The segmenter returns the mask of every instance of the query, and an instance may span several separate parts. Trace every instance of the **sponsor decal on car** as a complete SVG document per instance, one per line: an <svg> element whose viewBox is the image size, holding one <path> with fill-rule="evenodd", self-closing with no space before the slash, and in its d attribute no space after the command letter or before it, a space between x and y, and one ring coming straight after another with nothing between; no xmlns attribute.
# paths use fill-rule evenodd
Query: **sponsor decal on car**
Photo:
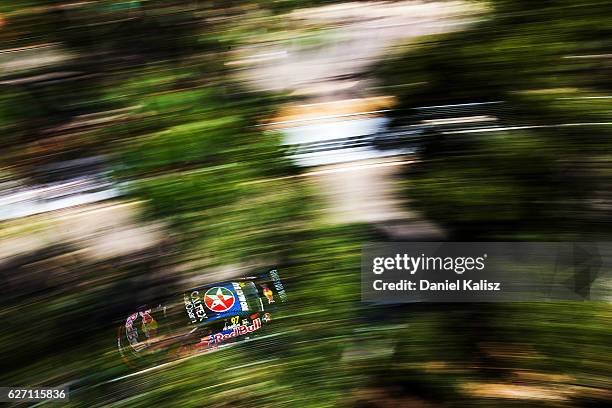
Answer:
<svg viewBox="0 0 612 408"><path fill-rule="evenodd" d="M261 320L262 319L258 318L254 320L253 319L253 323L249 325L248 322L239 326L235 326L230 330L220 332L222 333L211 334L208 338L208 344L216 344L229 339L251 333L261 328Z"/></svg>
<svg viewBox="0 0 612 408"><path fill-rule="evenodd" d="M157 333L157 329L158 325L156 320L150 315L151 309L139 313L142 318L142 325L141 327L147 338L154 337Z"/></svg>
<svg viewBox="0 0 612 408"><path fill-rule="evenodd" d="M142 323L141 327L147 338L148 338L155 334L157 328L157 324L150 314L150 310L147 311L135 313L131 315L126 319L125 328L126 337L130 345L134 351L138 351L146 347L146 342L139 342L139 334L138 330L135 326L136 321L140 316L142 319Z"/></svg>
<svg viewBox="0 0 612 408"><path fill-rule="evenodd" d="M137 313L130 315L127 319L125 325L126 336L128 341L132 347L135 347L138 342L138 330L133 325L134 321L138 318L138 313Z"/></svg>
<svg viewBox="0 0 612 408"><path fill-rule="evenodd" d="M286 293L282 284L280 280L280 278L276 269L274 269L269 272L269 276L270 276L273 282L275 288L278 294L282 301L286 301L287 297Z"/></svg>
<svg viewBox="0 0 612 408"><path fill-rule="evenodd" d="M224 287L213 287L208 289L204 296L205 306L212 311L217 312L224 312L230 309L234 306L235 302L235 298L232 292L228 289Z"/></svg>
<svg viewBox="0 0 612 408"><path fill-rule="evenodd" d="M222 331L222 332L210 335L202 339L200 343L202 345L214 345L232 338L248 334L260 329L261 327L261 318L257 318L252 321L252 324L250 324L236 325L231 329Z"/></svg>
<svg viewBox="0 0 612 408"><path fill-rule="evenodd" d="M192 323L200 322L207 317L202 301L199 295L199 291L193 290L190 295L184 294L184 301L187 314Z"/></svg>
<svg viewBox="0 0 612 408"><path fill-rule="evenodd" d="M244 283L239 284L235 282L232 283L232 284L240 302L241 307L243 311L248 311L249 309L248 302L247 304L246 298L242 289L242 285L244 285Z"/></svg>
<svg viewBox="0 0 612 408"><path fill-rule="evenodd" d="M272 290L265 284L262 285L264 295L267 299L268 300L268 304L274 303L274 299Z"/></svg>

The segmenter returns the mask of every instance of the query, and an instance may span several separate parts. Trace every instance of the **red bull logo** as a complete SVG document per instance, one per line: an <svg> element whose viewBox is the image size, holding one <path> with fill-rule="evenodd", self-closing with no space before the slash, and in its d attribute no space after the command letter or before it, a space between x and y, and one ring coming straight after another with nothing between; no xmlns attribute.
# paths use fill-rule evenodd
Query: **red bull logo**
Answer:
<svg viewBox="0 0 612 408"><path fill-rule="evenodd" d="M236 337L248 334L260 329L261 327L261 318L257 318L253 320L251 325L235 325L232 329L211 335L206 338L202 339L201 343L209 344L216 344L227 340Z"/></svg>
<svg viewBox="0 0 612 408"><path fill-rule="evenodd" d="M266 298L267 298L268 302L268 304L274 303L274 298L272 290L266 285L263 285L263 293Z"/></svg>

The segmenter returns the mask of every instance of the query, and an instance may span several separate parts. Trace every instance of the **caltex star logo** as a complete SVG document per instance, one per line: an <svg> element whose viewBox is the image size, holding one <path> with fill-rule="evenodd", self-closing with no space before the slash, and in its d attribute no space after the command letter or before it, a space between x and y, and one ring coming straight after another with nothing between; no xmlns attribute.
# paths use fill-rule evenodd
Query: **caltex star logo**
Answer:
<svg viewBox="0 0 612 408"><path fill-rule="evenodd" d="M215 312L223 312L229 310L235 304L235 299L233 293L228 289L224 287L212 287L205 293L204 298L206 307Z"/></svg>

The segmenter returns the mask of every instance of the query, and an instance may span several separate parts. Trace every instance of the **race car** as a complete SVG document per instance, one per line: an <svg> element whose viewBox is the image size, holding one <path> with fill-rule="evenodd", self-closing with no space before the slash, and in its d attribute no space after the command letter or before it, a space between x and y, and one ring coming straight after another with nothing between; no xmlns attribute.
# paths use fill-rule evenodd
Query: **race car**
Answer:
<svg viewBox="0 0 612 408"><path fill-rule="evenodd" d="M125 322L119 325L117 343L120 354L125 363L131 366L138 366L157 363L194 354L198 352L204 352L247 339L259 333L263 326L271 323L273 313L277 311L279 305L287 301L287 296L277 269L271 269L262 275L242 278L199 286L171 298L152 307L144 306L126 318Z"/></svg>

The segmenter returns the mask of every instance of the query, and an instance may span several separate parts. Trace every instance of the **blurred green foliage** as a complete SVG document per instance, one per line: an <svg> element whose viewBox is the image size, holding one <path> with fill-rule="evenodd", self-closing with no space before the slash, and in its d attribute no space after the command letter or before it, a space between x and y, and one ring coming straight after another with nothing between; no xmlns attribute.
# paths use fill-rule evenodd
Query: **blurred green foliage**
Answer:
<svg viewBox="0 0 612 408"><path fill-rule="evenodd" d="M503 101L503 109L483 113L496 116L499 125L520 128L494 132L465 132L433 137L423 156L422 164L412 169L406 191L413 205L463 238L525 239L601 239L609 235L609 216L593 204L599 200L608 200L610 159L608 152L612 146L611 113L608 100L596 98L610 91L610 70L606 55L610 55L610 2L595 1L526 2L510 0L491 1L491 11L465 31L426 38L422 42L383 65L379 72L391 91L399 93L400 109L394 114L397 125L415 122L414 107Z"/></svg>
<svg viewBox="0 0 612 408"><path fill-rule="evenodd" d="M329 3L325 1L173 1L88 2L65 9L48 7L69 2L22 1L0 6L8 22L0 39L13 48L55 41L73 54L54 66L39 67L3 77L0 115L3 132L1 162L23 177L36 162L103 153L109 157L116 180L125 184L130 196L145 202L144 218L168 224L169 250L142 255L135 261L86 261L73 254L51 263L46 276L14 291L12 279L31 270L15 267L2 294L2 352L5 365L0 378L1 385L71 385L71 406L217 406L250 407L423 406L423 400L450 407L491 406L491 399L467 396L461 385L474 380L508 382L573 390L568 399L548 401L548 406L606 403L596 392L609 386L609 306L568 303L540 305L407 305L400 307L376 307L359 303L359 272L361 243L384 238L362 224L333 227L322 222L317 189L287 161L278 134L262 132L257 125L285 100L284 96L255 94L241 89L223 63L229 46L243 40L244 32L223 22L246 18L241 7L255 4L278 13L300 6ZM535 125L557 119L607 121L608 107L600 100L565 100L557 96L597 95L605 90L605 70L593 71L599 62L559 63L566 53L604 53L609 45L605 2L498 2L490 18L465 32L431 39L414 52L392 62L384 72L390 84L422 83L400 96L403 107L501 98L512 104L512 120ZM590 160L609 161L607 132L596 128L579 135L574 129L531 130L443 139L426 151L422 165L410 176L409 197L431 218L464 231L476 227L478 237L525 236L540 238L564 219L583 220L575 215L585 203L565 204L567 197L587 198L610 173L603 166L581 175L572 165ZM290 301L285 312L276 317L269 337L115 381L110 380L133 372L121 363L116 348L116 327L134 308L160 294L170 294L180 283L155 280L154 275L180 264L179 280L204 274L209 266L280 262ZM547 401L496 399L495 406L543 406ZM119 117L95 126L82 124L95 114L119 111ZM562 380L522 379L519 371L569 376ZM78 71L79 75L65 81L44 80L45 75ZM67 138L55 128L74 123L81 126ZM529 91L550 87L576 89L535 93Z"/></svg>

